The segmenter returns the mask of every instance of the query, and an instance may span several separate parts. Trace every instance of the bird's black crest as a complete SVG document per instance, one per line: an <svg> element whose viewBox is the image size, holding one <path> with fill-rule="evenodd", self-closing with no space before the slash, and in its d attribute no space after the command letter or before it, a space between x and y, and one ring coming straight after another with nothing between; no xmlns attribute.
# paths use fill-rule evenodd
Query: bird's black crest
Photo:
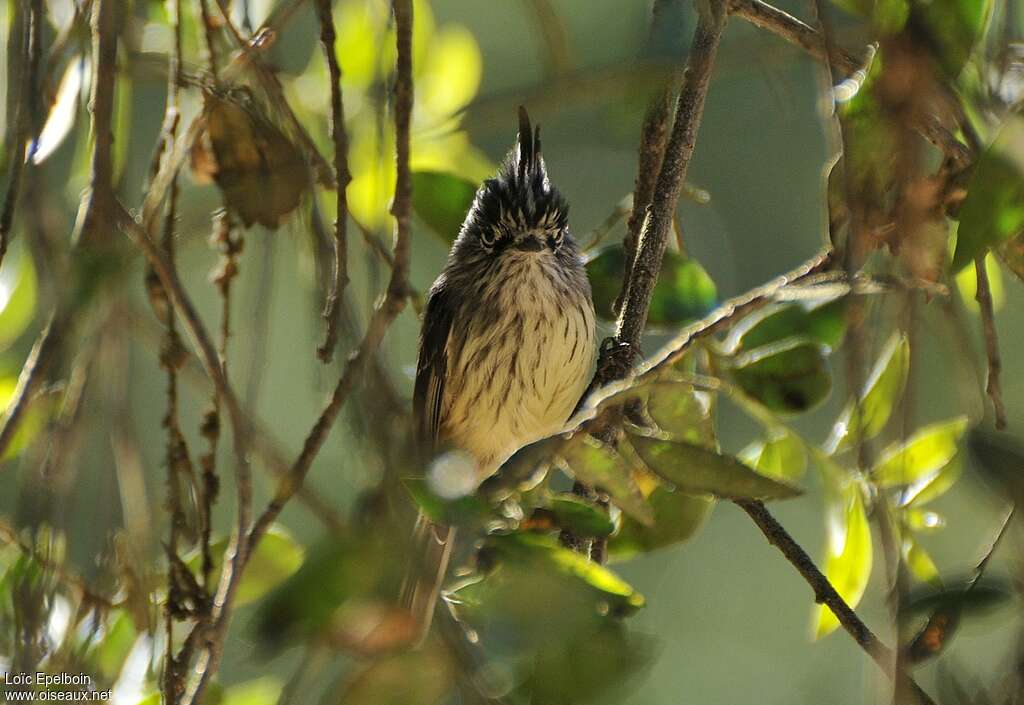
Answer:
<svg viewBox="0 0 1024 705"><path fill-rule="evenodd" d="M519 130L515 145L506 157L496 177L485 181L478 191L464 227L468 231L473 232L485 228L492 228L511 220L518 227L526 229L539 227L564 228L568 217L568 205L557 190L550 184L541 152L540 127L532 128L527 111L519 107Z"/></svg>

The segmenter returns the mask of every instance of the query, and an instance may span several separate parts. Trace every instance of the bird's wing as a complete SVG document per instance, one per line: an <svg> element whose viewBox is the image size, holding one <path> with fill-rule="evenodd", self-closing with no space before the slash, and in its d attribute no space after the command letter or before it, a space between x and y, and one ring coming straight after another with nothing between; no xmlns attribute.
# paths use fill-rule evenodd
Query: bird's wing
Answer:
<svg viewBox="0 0 1024 705"><path fill-rule="evenodd" d="M418 430L419 440L425 449L434 450L439 439L444 388L447 371L447 345L454 315L454 300L442 281L432 289L426 302L414 390L413 409Z"/></svg>

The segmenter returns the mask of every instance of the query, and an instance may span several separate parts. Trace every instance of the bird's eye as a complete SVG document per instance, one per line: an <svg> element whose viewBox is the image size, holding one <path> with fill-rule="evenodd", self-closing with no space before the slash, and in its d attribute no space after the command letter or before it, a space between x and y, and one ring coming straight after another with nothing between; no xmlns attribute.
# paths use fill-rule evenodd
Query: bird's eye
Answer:
<svg viewBox="0 0 1024 705"><path fill-rule="evenodd" d="M491 248L495 244L496 236L494 229L489 228L481 230L480 235L480 240L484 247Z"/></svg>

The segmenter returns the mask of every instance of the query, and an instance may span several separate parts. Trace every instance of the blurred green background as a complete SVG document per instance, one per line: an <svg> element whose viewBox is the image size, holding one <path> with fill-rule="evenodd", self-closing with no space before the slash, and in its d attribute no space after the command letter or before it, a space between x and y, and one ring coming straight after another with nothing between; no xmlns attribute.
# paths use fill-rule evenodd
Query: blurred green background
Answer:
<svg viewBox="0 0 1024 705"><path fill-rule="evenodd" d="M614 0L513 1L425 0L416 4L416 101L413 131L413 168L451 171L476 182L494 169L514 139L516 105L524 104L541 127L549 175L571 204L570 227L584 243L634 185L638 134L651 78L675 57L683 56L696 18L682 12L674 37L648 42L649 3ZM887 690L878 670L845 633L811 641L812 592L739 510L723 502L694 541L616 566L648 600L632 626L656 638L657 659L605 702L650 705L820 702L840 705L882 701ZM705 267L723 299L759 285L811 256L825 244L823 170L831 151L822 119L822 74L813 61L780 40L733 18L721 48L688 182L711 196L705 204L683 196L678 211L688 253ZM58 478L38 478L39 450L4 459L0 468L0 513L21 520L36 509L32 497L52 492L51 519L66 529L70 560L87 579L102 582L105 567L97 561L132 510L143 518L145 544L153 548L165 533L163 444L164 382L152 336L158 325L146 302L141 261L127 259L118 286L130 305L112 319L141 333L99 359L105 373L88 387L83 430ZM246 233L234 303L228 370L238 388L291 458L316 419L342 361L323 367L313 357L323 333L307 204L287 225L273 233L257 227ZM379 67L392 56L385 34L386 4L375 0L342 0L336 3L353 180L349 193L353 215L376 236L390 242L388 202L392 180L390 122L378 123ZM161 4L138 1L131 5L133 52L123 52L116 142L121 197L138 205L161 120L165 90L163 59L169 40ZM936 302L922 305L910 381L913 397L910 427L964 413L981 417L977 367L981 361L976 312L954 295L965 327L951 329ZM271 55L293 107L325 155L330 154L326 76L313 11L303 5L282 32ZM971 570L1004 513L1002 501L968 470L964 479L936 505L948 526L925 540L943 575ZM313 492L344 513L379 477L382 465L364 431L374 420L344 412L306 480ZM87 175L88 139L83 96L68 108L75 120L38 169L31 203L45 212L45 225L58 243L69 236ZM22 225L0 273L1 390L9 390L42 322L43 303L54 299L44 280L29 302L27 231ZM195 184L186 172L179 210L179 269L208 326L215 329L221 303L207 277L217 258L207 244L210 211L220 203L215 186ZM1005 658L1021 628L1019 613L1007 610L968 622L947 653L918 672L926 690L943 666L988 680L1009 668ZM1012 429L1024 419L1024 364L1016 353L1024 325L1024 288L1008 274L1000 285L998 318L1006 366L1003 383ZM220 679L224 684L287 678L300 654L295 648L267 663L255 657L248 606L235 618ZM824 554L824 519L818 475L810 473L804 497L774 505L778 518L815 558ZM385 340L380 356L404 402L410 398L419 322L408 307ZM349 225L351 310L361 323L388 273L369 253L356 227ZM418 218L414 220L413 286L425 292L445 261L447 245ZM127 472L114 456L109 433L118 418L139 437L137 469L148 506L125 507ZM826 404L793 422L809 439L823 439L845 401L842 359L834 357L835 389ZM873 578L858 612L891 644L878 543ZM195 449L210 390L204 382L185 382L182 393L182 425ZM724 450L739 451L757 431L745 416L722 404L718 429ZM280 521L306 546L324 536L322 526L297 502L290 503ZM230 443L220 444L223 484L217 531L231 529ZM48 2L56 27L68 22L69 2ZM251 21L257 27L273 0L251 0ZM879 349L892 328L868 327L870 349ZM135 703L146 686L126 683L119 702ZM195 70L200 38L187 35L186 52ZM187 115L199 109L198 90L184 91ZM326 222L332 219L333 196L317 194ZM270 485L265 473L256 472L258 497L267 498ZM0 35L7 39L12 11L0 12ZM32 313L22 325L10 311L18 304ZM806 16L808 3L782 3L796 15ZM553 9L559 21L551 23L538 8ZM116 399L126 389L128 414ZM991 572L1006 572L1001 554ZM543 22L555 39L544 41ZM652 335L647 353L662 341ZM608 238L622 237L621 223Z"/></svg>

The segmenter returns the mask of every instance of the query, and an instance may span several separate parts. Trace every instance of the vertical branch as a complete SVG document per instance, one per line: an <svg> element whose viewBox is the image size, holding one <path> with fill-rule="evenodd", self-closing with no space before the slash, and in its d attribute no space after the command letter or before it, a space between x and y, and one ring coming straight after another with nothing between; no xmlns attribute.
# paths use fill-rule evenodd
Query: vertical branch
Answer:
<svg viewBox="0 0 1024 705"><path fill-rule="evenodd" d="M208 0L198 0L200 14L207 55L207 62L209 70L215 82L219 79L219 69L216 45L216 34L212 16L209 6Z"/></svg>
<svg viewBox="0 0 1024 705"><path fill-rule="evenodd" d="M316 6L321 30L320 39L328 67L331 93L331 135L334 145L334 167L336 186L336 216L334 226L334 263L332 287L323 314L327 327L325 339L317 352L319 359L325 363L331 362L338 335L338 301L349 281L347 270L347 220L348 212L346 188L351 179L347 161L348 144L341 85L341 72L336 53L336 39L331 0L316 0Z"/></svg>
<svg viewBox="0 0 1024 705"><path fill-rule="evenodd" d="M15 213L20 194L22 177L25 169L26 154L38 128L38 121L35 108L38 102L35 96L38 89L38 75L42 51L43 0L33 0L29 6L29 15L24 21L24 35L22 39L22 71L14 115L14 129L13 152L9 155L10 175L0 214L0 266L2 264L7 251Z"/></svg>
<svg viewBox="0 0 1024 705"><path fill-rule="evenodd" d="M395 219L395 241L392 273L387 297L403 302L408 292L408 277L411 248L410 221L411 217L412 185L409 163L410 155L410 128L413 103L412 60L412 37L413 15L412 0L392 0L396 29L397 58L394 91L394 113L396 144L396 162L397 174L395 195L391 208L391 213Z"/></svg>
<svg viewBox="0 0 1024 705"><path fill-rule="evenodd" d="M1007 423L1006 409L1003 402L1000 381L1002 367L997 330L995 322L994 308L984 255L975 260L976 280L976 300L979 305L985 343L988 371L986 386L986 392L992 401L995 417L995 429L1006 429Z"/></svg>
<svg viewBox="0 0 1024 705"><path fill-rule="evenodd" d="M678 96L673 126L662 159L658 159L661 124L667 117L667 104L664 116L659 113L662 108L655 103L645 120L638 186L650 159L660 161L660 168L644 213L631 266L623 285L622 302L614 337L603 343L594 378L587 393L597 387L624 378L631 373L638 357L642 333L647 321L648 311L674 218L677 203L693 152L716 54L727 17L725 3L720 0L710 0L702 6ZM587 553L599 561L604 561L605 547L603 541L592 542L582 541L570 532L563 532L561 539L565 545ZM578 483L573 490L578 494L593 498L593 490ZM634 201L634 214L641 212Z"/></svg>
<svg viewBox="0 0 1024 705"><path fill-rule="evenodd" d="M368 362L378 348L388 328L405 306L409 294L408 275L410 264L411 177L409 167L411 113L413 105L412 60L412 0L393 0L397 49L394 111L395 115L397 173L396 191L390 212L395 218L395 240L391 276L385 296L374 310L362 340L354 353L347 361L330 399L305 440L300 454L287 475L283 476L272 499L255 522L249 536L249 545L254 547L291 498L301 487L312 463L319 452L341 408L357 382L362 378Z"/></svg>

